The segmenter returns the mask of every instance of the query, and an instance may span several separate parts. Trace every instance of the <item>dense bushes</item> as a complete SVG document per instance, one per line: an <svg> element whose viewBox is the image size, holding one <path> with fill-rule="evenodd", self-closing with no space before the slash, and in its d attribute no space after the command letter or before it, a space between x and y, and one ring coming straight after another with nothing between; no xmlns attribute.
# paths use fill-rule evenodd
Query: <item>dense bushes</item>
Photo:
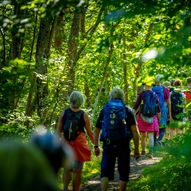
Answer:
<svg viewBox="0 0 191 191"><path fill-rule="evenodd" d="M143 175L136 181L134 181L130 182L129 187L128 189L132 191L134 190L155 191L153 190L167 191L165 190L172 191L180 191L178 190L185 191L190 190L191 180L191 146L190 148L191 142L191 134L190 130L188 129L185 134L182 134L178 136L173 140L171 142L169 146L168 144L168 147L160 149L160 151L163 151L164 157L161 161L161 162L154 166L150 168L148 168L143 171ZM190 124L188 122L187 127L189 128Z"/></svg>

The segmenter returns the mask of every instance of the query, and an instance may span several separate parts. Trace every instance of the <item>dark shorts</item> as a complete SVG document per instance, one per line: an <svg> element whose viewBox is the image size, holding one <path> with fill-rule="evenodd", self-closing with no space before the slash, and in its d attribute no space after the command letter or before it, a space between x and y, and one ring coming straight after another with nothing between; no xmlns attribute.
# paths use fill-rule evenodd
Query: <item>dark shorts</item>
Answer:
<svg viewBox="0 0 191 191"><path fill-rule="evenodd" d="M117 160L118 164L118 168L120 179L120 180L124 181L128 181L129 180L130 162L130 143L129 141L125 141L127 142L122 144L108 145L104 145L103 148L102 158L101 167L101 178L104 177L108 177L110 181L114 179L114 172L116 160Z"/></svg>
<svg viewBox="0 0 191 191"><path fill-rule="evenodd" d="M72 169L70 170L82 170L83 168L84 162L74 160L72 165Z"/></svg>

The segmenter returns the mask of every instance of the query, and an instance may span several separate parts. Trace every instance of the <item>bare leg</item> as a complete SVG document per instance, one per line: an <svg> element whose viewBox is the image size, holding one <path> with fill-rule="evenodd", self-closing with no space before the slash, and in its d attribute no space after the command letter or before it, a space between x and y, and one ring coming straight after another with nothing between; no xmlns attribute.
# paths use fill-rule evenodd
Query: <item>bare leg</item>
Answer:
<svg viewBox="0 0 191 191"><path fill-rule="evenodd" d="M127 182L125 181L120 181L120 191L125 191L126 189Z"/></svg>
<svg viewBox="0 0 191 191"><path fill-rule="evenodd" d="M72 174L72 172L67 170L64 170L63 178L64 184L64 191L67 191L68 190L68 186L70 182Z"/></svg>
<svg viewBox="0 0 191 191"><path fill-rule="evenodd" d="M101 180L101 190L103 191L107 191L109 180L109 178L107 177L103 177Z"/></svg>
<svg viewBox="0 0 191 191"><path fill-rule="evenodd" d="M153 152L154 142L154 132L148 132L149 140L149 149L150 147L149 152L153 153L151 152Z"/></svg>
<svg viewBox="0 0 191 191"><path fill-rule="evenodd" d="M79 191L80 190L81 178L82 170L80 169L81 170L76 170L74 171L73 182L73 191Z"/></svg>
<svg viewBox="0 0 191 191"><path fill-rule="evenodd" d="M145 151L146 139L146 132L142 132L141 135L141 142L142 152Z"/></svg>

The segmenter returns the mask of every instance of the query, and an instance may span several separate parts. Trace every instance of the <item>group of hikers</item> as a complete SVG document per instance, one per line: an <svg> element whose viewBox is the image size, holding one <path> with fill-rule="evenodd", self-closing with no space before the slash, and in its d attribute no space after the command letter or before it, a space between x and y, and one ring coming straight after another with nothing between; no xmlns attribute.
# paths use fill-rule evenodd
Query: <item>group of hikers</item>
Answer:
<svg viewBox="0 0 191 191"><path fill-rule="evenodd" d="M125 191L129 179L130 165L131 139L133 139L134 147L134 156L137 160L142 154L152 158L155 146L161 146L164 138L166 129L168 129L167 133L174 137L176 133L183 133L184 129L177 129L168 125L173 121L178 121L191 120L191 109L183 107L191 102L191 77L187 78L187 87L182 87L181 80L172 80L164 86L162 83L163 76L159 74L155 76L154 82L149 80L145 80L143 85L144 87L143 91L139 93L138 97L132 109L124 103L124 92L119 88L113 88L109 95L109 100L104 106L100 112L93 132L91 126L90 119L87 113L80 108L84 102L84 98L81 92L77 91L72 92L69 99L70 103L70 107L65 109L60 115L58 123L58 137L50 132L34 135L29 142L29 144L21 144L17 142L1 142L0 147L0 167L2 172L0 178L1 191L22 190L39 190L52 191L57 190L56 179L56 175L61 167L64 167L63 182L65 191L69 191L69 185L72 179L72 191L80 191L81 178L84 161L91 161L91 149L86 134L87 134L91 142L94 146L94 153L98 158L102 150L101 170L100 174L101 178L101 190L106 191L108 188L109 181L114 179L115 165L117 161L117 168L118 166L120 191ZM149 139L149 151L145 151L147 134ZM139 149L139 141L141 135L141 153ZM102 144L102 149L99 148Z"/></svg>
<svg viewBox="0 0 191 191"><path fill-rule="evenodd" d="M84 101L83 95L78 91L74 91L70 96L70 107L64 110L61 114L58 124L58 131L62 138L65 143L71 146L74 151L76 158L73 165L72 169L65 169L63 177L64 183L64 191L67 191L72 176L73 174L73 191L77 191L80 189L82 169L85 161L91 161L91 150L85 135L85 129L90 140L94 146L94 151L96 156L99 156L100 154L99 140L103 141L103 147L101 167L101 186L102 190L107 190L108 182L114 178L114 170L116 159L118 159L118 167L120 178L120 190L125 190L129 178L130 162L130 141L133 136L135 148L134 153L135 158L139 158L139 132L136 124L136 120L133 111L127 106L123 103L124 95L122 90L118 88L113 88L109 95L110 99L103 108L100 113L96 125L94 133L92 131L90 124L90 120L86 112L80 109L80 108ZM102 130L101 138L99 139L101 130Z"/></svg>
<svg viewBox="0 0 191 191"><path fill-rule="evenodd" d="M119 88L113 88L109 95L110 100L106 103L100 113L95 126L94 132L92 131L89 118L86 112L80 109L84 102L84 96L78 91L74 91L70 96L70 107L66 109L61 113L58 124L58 131L64 143L69 145L74 150L75 158L72 168L64 170L63 180L64 182L64 191L67 191L70 181L73 175L73 191L77 191L80 189L82 169L85 161L91 161L91 150L87 140L85 131L94 147L94 152L96 156L100 155L99 141L103 142L102 147L101 176L101 191L107 191L109 180L114 180L114 174L115 164L117 160L120 182L120 191L125 190L129 179L130 163L130 140L133 139L134 145L134 156L137 160L142 155L153 156L153 150L155 145L161 145L167 128L169 124L172 120L181 121L185 120L183 114L185 111L183 106L185 102L190 102L191 76L187 80L187 87L183 92L181 89L182 84L180 80L171 80L171 84L167 88L162 84L163 76L159 74L155 76L154 83L150 81L145 81L144 85L144 89L139 95L133 109L124 104L124 92ZM149 138L149 153L145 151L147 134ZM177 130L177 132L183 132L172 127L171 129L173 136ZM139 143L140 133L141 135L141 154L139 151ZM188 120L190 120L190 112L188 109Z"/></svg>
<svg viewBox="0 0 191 191"><path fill-rule="evenodd" d="M172 81L168 83L166 88L162 83L163 79L163 75L156 75L154 81L154 85L151 81L144 82L145 90L139 94L138 98L133 108L135 114L138 108L140 108L138 112L137 117L138 128L141 133L141 142L142 150L141 154L145 155L146 134L148 134L149 140L149 151L148 156L152 157L154 146L158 145L162 146L164 137L166 134L166 139L173 138L177 133L181 133L184 131L177 128L173 127L171 122L182 121L186 120L185 113L185 107L191 100L191 91L190 93L191 85L191 77L187 78L187 86L182 90L182 83L180 79L174 80L170 80ZM187 114L189 120L190 118L190 112L188 109Z"/></svg>

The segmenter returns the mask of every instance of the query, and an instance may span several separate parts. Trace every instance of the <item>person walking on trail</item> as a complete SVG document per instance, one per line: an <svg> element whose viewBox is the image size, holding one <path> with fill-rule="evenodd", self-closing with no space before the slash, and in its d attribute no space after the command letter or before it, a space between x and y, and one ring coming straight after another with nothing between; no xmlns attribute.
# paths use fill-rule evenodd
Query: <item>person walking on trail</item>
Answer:
<svg viewBox="0 0 191 191"><path fill-rule="evenodd" d="M130 161L130 139L133 137L135 148L134 152L134 156L136 159L139 158L139 133L133 111L132 111L130 107L126 106L123 101L124 99L124 92L119 88L113 88L109 95L111 100L107 102L101 111L98 118L94 132L95 147L95 155L98 156L100 155L99 141L99 137L103 144L103 149L101 167L101 190L106 191L108 187L109 180L114 180L114 169L116 160L118 157L118 168L120 179L120 191L125 191L127 183L129 179ZM101 137L99 136L102 129Z"/></svg>
<svg viewBox="0 0 191 191"><path fill-rule="evenodd" d="M172 92L174 90L174 86L173 88L175 80L173 79L169 80L171 81L167 81L162 84L167 88L168 88L169 92ZM170 125L169 117L167 121L166 132L164 138L167 142L168 141L170 137L170 134L172 129L168 126Z"/></svg>
<svg viewBox="0 0 191 191"><path fill-rule="evenodd" d="M149 151L148 156L152 158L154 143L154 132L158 134L159 132L159 128L158 120L160 120L160 107L158 97L156 94L151 91L152 86L152 82L148 82L150 81L146 82L145 87L146 90L140 93L135 104L133 108L133 109L135 113L137 109L140 108L139 111L137 118L138 128L141 133L141 142L142 150L141 154L144 155L146 154L145 150L146 140L146 136L148 133L149 141Z"/></svg>
<svg viewBox="0 0 191 191"><path fill-rule="evenodd" d="M185 97L185 95L180 89L182 85L182 83L180 79L177 79L174 84L175 88L170 94L171 102L171 113L173 121L182 121L184 120L184 116L181 115L184 113ZM172 137L176 135L178 133L183 133L183 131L178 128L177 128ZM176 128L171 128L174 129Z"/></svg>
<svg viewBox="0 0 191 191"><path fill-rule="evenodd" d="M191 103L191 77L188 77L187 80L187 85L186 89L188 90L184 91L184 93L186 97L186 104L187 104ZM190 110L191 106L189 106L189 109L187 111L188 116L188 120L191 121L191 108Z"/></svg>
<svg viewBox="0 0 191 191"><path fill-rule="evenodd" d="M167 142L171 137L172 139L172 136L175 132L176 130L174 128L170 127L170 121L168 117L167 123L165 136L164 137L166 140ZM166 81L163 85L167 88L168 88L169 92L171 93L174 89L174 87L175 79L171 79L170 81Z"/></svg>
<svg viewBox="0 0 191 191"><path fill-rule="evenodd" d="M44 155L52 168L56 174L59 172L60 168L69 168L72 164L71 160L72 161L74 157L72 149L66 144L63 144L63 143L56 133L52 133L43 126L39 126L36 131L31 138L30 143L37 147Z"/></svg>
<svg viewBox="0 0 191 191"><path fill-rule="evenodd" d="M170 98L170 94L169 89L162 85L162 83L163 75L159 74L158 73L155 77L155 85L152 89L152 91L156 93L158 95L160 107L161 109L161 118L159 122L159 138L158 136L157 143L161 145L162 145L161 141L162 141L165 134L166 126L167 126L167 122L168 120L171 121L171 111Z"/></svg>
<svg viewBox="0 0 191 191"><path fill-rule="evenodd" d="M82 94L78 91L73 91L69 98L70 102L70 107L66 109L61 113L58 124L58 131L62 138L64 142L65 142L71 146L74 151L75 157L74 163L72 169L66 169L65 168L63 177L64 181L64 191L68 191L68 186L70 182L72 176L73 174L73 191L79 191L81 182L81 177L83 166L85 161L90 161L91 159L91 150L88 144L88 142L86 138L85 131L86 130L88 136L93 145L94 144L93 133L90 125L90 121L88 116L87 113L80 109L81 105L84 103L84 99Z"/></svg>

